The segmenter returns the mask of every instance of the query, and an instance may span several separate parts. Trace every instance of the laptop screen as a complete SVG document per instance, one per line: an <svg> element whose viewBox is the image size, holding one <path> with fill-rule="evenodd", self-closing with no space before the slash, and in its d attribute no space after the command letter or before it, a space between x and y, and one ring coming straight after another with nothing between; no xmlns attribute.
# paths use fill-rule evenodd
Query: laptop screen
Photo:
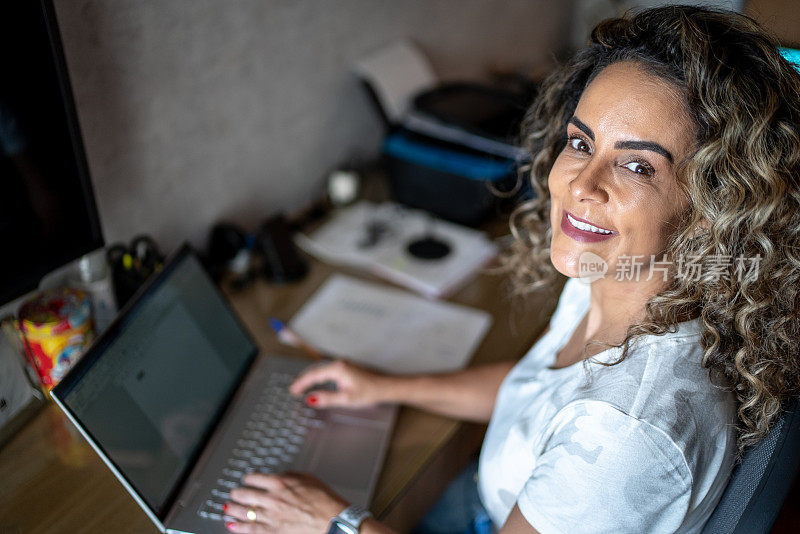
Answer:
<svg viewBox="0 0 800 534"><path fill-rule="evenodd" d="M257 349L192 253L184 251L159 274L157 279L91 349L55 392L100 447L159 517L163 517L177 486L198 455L210 432L256 353Z"/></svg>

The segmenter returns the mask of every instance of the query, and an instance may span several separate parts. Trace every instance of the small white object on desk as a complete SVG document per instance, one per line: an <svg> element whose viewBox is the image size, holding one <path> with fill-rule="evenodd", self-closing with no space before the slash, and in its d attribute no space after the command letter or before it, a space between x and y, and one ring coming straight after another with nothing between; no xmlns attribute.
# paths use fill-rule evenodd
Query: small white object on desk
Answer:
<svg viewBox="0 0 800 534"><path fill-rule="evenodd" d="M310 235L296 234L295 241L304 250L320 259L334 264L366 269L376 275L432 298L445 297L453 293L467 282L487 263L497 255L498 247L483 232L437 219L428 213L389 202L378 204L362 201L336 213L330 221ZM417 258L408 252L408 244L429 235L449 246L449 253L441 259L431 260Z"/></svg>
<svg viewBox="0 0 800 534"><path fill-rule="evenodd" d="M327 354L358 362L386 372L405 373L443 372L464 368L492 323L492 316L484 311L450 303L426 300L403 291L341 275L333 275L306 303L290 322L291 328L307 342Z"/></svg>
<svg viewBox="0 0 800 534"><path fill-rule="evenodd" d="M360 177L355 171L337 170L330 174L328 178L328 195L331 201L334 206L345 206L352 203L358 198Z"/></svg>

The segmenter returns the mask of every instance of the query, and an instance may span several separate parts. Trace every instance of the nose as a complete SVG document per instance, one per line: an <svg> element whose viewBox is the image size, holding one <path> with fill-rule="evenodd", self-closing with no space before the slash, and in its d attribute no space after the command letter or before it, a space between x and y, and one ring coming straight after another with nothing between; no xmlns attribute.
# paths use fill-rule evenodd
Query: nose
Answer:
<svg viewBox="0 0 800 534"><path fill-rule="evenodd" d="M584 167L580 171L569 183L569 189L572 195L579 201L603 203L608 202L609 198L609 190L608 177L606 176L607 170L601 162L596 160L590 162Z"/></svg>

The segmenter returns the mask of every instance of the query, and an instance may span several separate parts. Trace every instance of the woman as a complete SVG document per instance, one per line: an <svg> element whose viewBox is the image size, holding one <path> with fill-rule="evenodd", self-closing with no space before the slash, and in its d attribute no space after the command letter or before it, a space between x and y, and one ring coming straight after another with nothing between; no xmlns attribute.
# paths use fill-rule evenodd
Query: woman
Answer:
<svg viewBox="0 0 800 534"><path fill-rule="evenodd" d="M489 422L479 466L479 499L497 529L504 533L593 532L698 532L715 509L739 450L761 439L779 414L782 402L797 391L800 362L797 351L800 260L800 77L753 20L733 13L674 6L645 11L633 17L607 20L594 30L589 46L547 79L542 95L525 122L532 155L531 176L539 198L511 217L517 247L506 263L519 282L533 288L553 284L557 272L570 277L545 335L518 364L501 363L438 376L401 377L381 375L343 362L312 368L297 379L290 390L298 396L315 384L335 380L338 391L311 391L305 400L318 408L400 402L452 417ZM348 504L310 476L252 475L244 480L251 487L233 490L227 513L240 520L227 525L234 532L322 532ZM374 519L365 520L361 533L389 532ZM578 277L603 271L586 284ZM256 511L256 522L245 520L250 507Z"/></svg>

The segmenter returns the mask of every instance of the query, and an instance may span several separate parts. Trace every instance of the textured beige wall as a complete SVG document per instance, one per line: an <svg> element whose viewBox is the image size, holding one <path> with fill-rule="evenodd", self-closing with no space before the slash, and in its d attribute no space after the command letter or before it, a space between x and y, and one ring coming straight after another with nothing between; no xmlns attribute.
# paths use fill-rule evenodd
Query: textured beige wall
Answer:
<svg viewBox="0 0 800 534"><path fill-rule="evenodd" d="M375 154L380 143L381 127L361 89L348 70L354 60L400 37L410 37L423 48L442 78L479 77L492 63L538 65L565 43L571 2L555 0L286 0L55 0L57 12L106 240L127 240L140 231L151 233L168 250L187 238L201 246L211 223L224 217L254 227L263 217L282 209L294 209L319 196L326 171L353 154Z"/></svg>
<svg viewBox="0 0 800 534"><path fill-rule="evenodd" d="M796 0L746 0L746 13L756 19L779 39L782 44L800 46L800 3Z"/></svg>

